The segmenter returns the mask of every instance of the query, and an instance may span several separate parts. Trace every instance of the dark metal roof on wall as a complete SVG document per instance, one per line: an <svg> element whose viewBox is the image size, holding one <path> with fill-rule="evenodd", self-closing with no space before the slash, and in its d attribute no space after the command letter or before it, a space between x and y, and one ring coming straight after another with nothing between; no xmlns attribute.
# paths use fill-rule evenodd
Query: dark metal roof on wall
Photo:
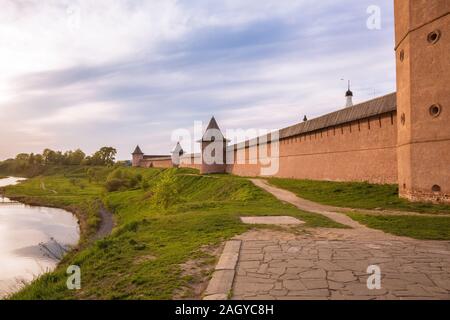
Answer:
<svg viewBox="0 0 450 320"><path fill-rule="evenodd" d="M392 93L372 100L336 111L317 118L288 127L280 130L280 139L286 138L309 132L347 123L375 116L394 111L397 109L396 102L396 93Z"/></svg>
<svg viewBox="0 0 450 320"><path fill-rule="evenodd" d="M190 154L184 154L180 157L184 159L187 158L194 158L201 157L201 153L192 153Z"/></svg>
<svg viewBox="0 0 450 320"><path fill-rule="evenodd" d="M144 158L146 160L160 160L171 159L171 156L169 155L144 155L143 159Z"/></svg>
<svg viewBox="0 0 450 320"><path fill-rule="evenodd" d="M314 131L359 120L366 119L375 116L395 111L397 110L396 99L396 93L392 93L387 95L371 100L327 114L323 116L310 120L285 128L279 130L279 139L284 139ZM228 147L228 151L244 148L258 144L258 137L250 140L232 145ZM271 141L270 134L265 137L265 141Z"/></svg>

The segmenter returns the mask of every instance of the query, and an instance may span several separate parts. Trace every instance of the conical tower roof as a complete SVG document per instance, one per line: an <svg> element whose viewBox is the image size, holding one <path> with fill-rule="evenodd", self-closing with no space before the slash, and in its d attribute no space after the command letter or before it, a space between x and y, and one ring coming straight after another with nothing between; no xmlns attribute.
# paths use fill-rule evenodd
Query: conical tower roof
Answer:
<svg viewBox="0 0 450 320"><path fill-rule="evenodd" d="M184 154L184 151L181 146L180 142L177 142L177 144L173 150L171 151L172 153L177 152L183 152Z"/></svg>
<svg viewBox="0 0 450 320"><path fill-rule="evenodd" d="M216 129L220 131L220 129L214 116L213 116L210 121L206 130L212 129Z"/></svg>
<svg viewBox="0 0 450 320"><path fill-rule="evenodd" d="M144 154L141 150L139 146L140 145L137 145L133 153L131 154Z"/></svg>
<svg viewBox="0 0 450 320"><path fill-rule="evenodd" d="M201 141L207 141L220 140L227 141L222 133L214 116L213 116L210 121L203 136ZM220 137L216 137L212 134L217 131L221 132L220 133ZM216 139L211 139L214 138Z"/></svg>

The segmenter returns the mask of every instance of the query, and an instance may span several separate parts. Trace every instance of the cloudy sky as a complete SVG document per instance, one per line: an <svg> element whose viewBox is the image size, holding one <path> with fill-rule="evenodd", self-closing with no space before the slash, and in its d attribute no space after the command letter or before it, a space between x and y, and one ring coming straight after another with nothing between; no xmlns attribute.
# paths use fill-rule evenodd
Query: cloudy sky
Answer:
<svg viewBox="0 0 450 320"><path fill-rule="evenodd" d="M251 128L276 129L302 121L304 114L312 118L342 107L345 103L346 82L340 79L351 79L356 103L395 91L395 67L392 1L377 0L96 0L1 0L0 21L0 160L22 152L40 152L47 147L61 150L80 148L89 153L105 145L117 147L120 159L127 159L137 143L147 153L168 153L174 145L171 136L173 131L180 128L192 129L194 121L207 121L214 114L223 129ZM366 10L374 5L381 9L381 29L367 28L367 21L371 16Z"/></svg>

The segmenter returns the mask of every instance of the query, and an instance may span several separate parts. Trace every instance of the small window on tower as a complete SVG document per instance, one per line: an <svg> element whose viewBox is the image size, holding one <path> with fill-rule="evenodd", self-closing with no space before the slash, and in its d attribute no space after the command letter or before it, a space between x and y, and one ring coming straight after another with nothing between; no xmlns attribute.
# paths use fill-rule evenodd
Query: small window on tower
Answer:
<svg viewBox="0 0 450 320"><path fill-rule="evenodd" d="M441 112L441 108L440 105L434 104L436 105L432 105L429 109L430 115L433 117L437 117L439 116Z"/></svg>
<svg viewBox="0 0 450 320"><path fill-rule="evenodd" d="M430 44L434 44L438 42L441 36L441 34L440 30L435 30L428 34L427 40Z"/></svg>
<svg viewBox="0 0 450 320"><path fill-rule="evenodd" d="M435 192L441 192L441 187L439 185L435 185L432 187L432 191Z"/></svg>

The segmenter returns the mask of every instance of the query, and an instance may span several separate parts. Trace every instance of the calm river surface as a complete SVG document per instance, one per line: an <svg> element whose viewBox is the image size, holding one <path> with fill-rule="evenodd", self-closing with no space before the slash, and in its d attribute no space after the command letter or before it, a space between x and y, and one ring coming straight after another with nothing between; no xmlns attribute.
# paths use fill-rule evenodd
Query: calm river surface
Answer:
<svg viewBox="0 0 450 320"><path fill-rule="evenodd" d="M21 282L31 280L43 273L53 270L58 262L52 255L61 253L60 245L64 247L68 247L76 245L79 239L79 226L76 217L65 210L41 207L33 207L12 201L0 195L0 299L6 295L17 290ZM19 183L21 178L0 179L0 187ZM46 248L50 249L49 253Z"/></svg>

